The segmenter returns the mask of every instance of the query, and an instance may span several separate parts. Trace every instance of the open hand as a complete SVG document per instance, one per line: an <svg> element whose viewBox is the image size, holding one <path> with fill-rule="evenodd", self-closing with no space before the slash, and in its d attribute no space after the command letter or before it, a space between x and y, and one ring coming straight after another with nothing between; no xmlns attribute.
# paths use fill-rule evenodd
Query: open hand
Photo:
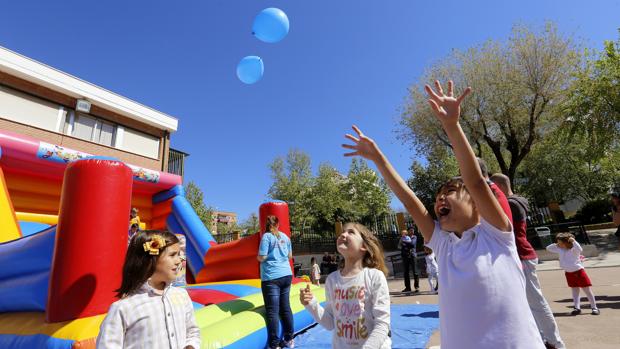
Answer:
<svg viewBox="0 0 620 349"><path fill-rule="evenodd" d="M314 297L310 289L310 284L307 284L306 288L301 288L300 291L300 300L301 304L305 306L309 304L312 300Z"/></svg>
<svg viewBox="0 0 620 349"><path fill-rule="evenodd" d="M350 134L346 134L345 137L355 143L354 145L346 144L342 144L343 148L354 150L353 152L345 153L344 156L360 156L369 160L375 161L379 158L381 153L378 147L374 141L370 138L364 135L360 129L354 125L352 127L359 137L356 137Z"/></svg>
<svg viewBox="0 0 620 349"><path fill-rule="evenodd" d="M454 84L451 79L448 83L448 91L446 96L438 80L435 80L436 93L428 84L424 86L429 98L429 104L442 124L447 125L457 123L460 115L460 106L465 97L471 93L471 87L467 87L463 93L457 99L453 95Z"/></svg>

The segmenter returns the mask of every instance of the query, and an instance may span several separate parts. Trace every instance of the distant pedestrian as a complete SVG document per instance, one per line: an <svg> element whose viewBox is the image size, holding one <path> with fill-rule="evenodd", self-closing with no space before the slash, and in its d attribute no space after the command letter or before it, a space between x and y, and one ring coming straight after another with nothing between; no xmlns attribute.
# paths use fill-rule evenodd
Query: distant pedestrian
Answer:
<svg viewBox="0 0 620 349"><path fill-rule="evenodd" d="M319 266L316 262L316 261L315 257L311 257L311 269L310 278L312 283L316 285L320 285L321 271Z"/></svg>
<svg viewBox="0 0 620 349"><path fill-rule="evenodd" d="M423 247L426 253L425 259L426 265L427 277L430 288L431 293L437 293L439 284L438 279L438 265L435 259L435 256L433 250L427 247Z"/></svg>
<svg viewBox="0 0 620 349"><path fill-rule="evenodd" d="M546 249L551 252L559 254L560 267L565 270L565 274L568 286L571 288L574 304L574 310L570 313L573 315L578 315L581 313L580 302L580 290L584 291L590 303L592 315L599 315L600 311L597 307L595 297L591 288L592 284L581 262L581 253L583 249L575 239L573 234L567 233L561 233L556 236L556 243L549 245Z"/></svg>

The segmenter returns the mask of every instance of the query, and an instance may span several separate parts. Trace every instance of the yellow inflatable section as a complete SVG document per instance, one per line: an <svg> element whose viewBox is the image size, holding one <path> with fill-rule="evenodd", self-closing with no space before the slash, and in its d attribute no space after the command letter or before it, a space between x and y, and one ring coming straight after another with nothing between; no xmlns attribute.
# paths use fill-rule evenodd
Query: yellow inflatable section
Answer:
<svg viewBox="0 0 620 349"><path fill-rule="evenodd" d="M0 229L0 243L13 240L21 237L21 233L9 195L6 183L2 169L0 167L0 225L3 229Z"/></svg>

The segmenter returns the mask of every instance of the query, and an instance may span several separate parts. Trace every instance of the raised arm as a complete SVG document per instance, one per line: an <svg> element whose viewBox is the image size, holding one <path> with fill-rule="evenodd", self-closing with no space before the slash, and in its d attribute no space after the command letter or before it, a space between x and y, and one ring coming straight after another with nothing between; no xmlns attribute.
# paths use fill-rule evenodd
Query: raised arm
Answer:
<svg viewBox="0 0 620 349"><path fill-rule="evenodd" d="M325 308L321 306L317 300L313 295L310 289L309 283L305 288L300 288L300 301L304 307L308 310L315 321L328 330L332 330L335 328L334 323L334 317L332 311L331 303L328 299L325 303ZM329 288L326 284L326 293L329 293Z"/></svg>
<svg viewBox="0 0 620 349"><path fill-rule="evenodd" d="M466 88L462 95L457 98L453 97L453 82L449 80L447 94L444 93L439 81L435 81L436 92L428 84L424 87L430 98L429 103L435 114L441 123L450 141L458 163L464 183L473 199L476 206L482 218L501 231L510 231L510 223L508 218L504 213L502 209L482 175L475 156L467 139L459 123L460 111L460 106L465 97L471 92L471 87Z"/></svg>
<svg viewBox="0 0 620 349"><path fill-rule="evenodd" d="M376 143L370 138L364 135L360 129L354 125L353 130L357 133L357 137L347 133L345 137L354 142L354 145L346 144L341 145L345 148L355 151L344 154L346 156L360 156L374 162L385 181L399 200L401 201L420 229L426 241L430 241L434 228L434 223L431 216L419 199L393 167L387 158L381 151Z"/></svg>

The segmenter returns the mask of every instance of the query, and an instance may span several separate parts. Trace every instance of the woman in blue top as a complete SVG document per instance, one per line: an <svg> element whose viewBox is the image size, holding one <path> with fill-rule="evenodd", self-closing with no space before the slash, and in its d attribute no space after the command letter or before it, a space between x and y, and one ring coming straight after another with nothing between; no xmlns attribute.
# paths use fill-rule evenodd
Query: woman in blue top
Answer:
<svg viewBox="0 0 620 349"><path fill-rule="evenodd" d="M292 256L291 240L285 234L279 231L279 219L275 216L267 216L265 232L261 239L257 258L260 263L261 281L261 287L267 316L268 348L272 349L276 348L293 347L293 317L289 301L290 290L292 279L292 274L289 260ZM282 322L283 330L283 339L278 338L279 318Z"/></svg>

